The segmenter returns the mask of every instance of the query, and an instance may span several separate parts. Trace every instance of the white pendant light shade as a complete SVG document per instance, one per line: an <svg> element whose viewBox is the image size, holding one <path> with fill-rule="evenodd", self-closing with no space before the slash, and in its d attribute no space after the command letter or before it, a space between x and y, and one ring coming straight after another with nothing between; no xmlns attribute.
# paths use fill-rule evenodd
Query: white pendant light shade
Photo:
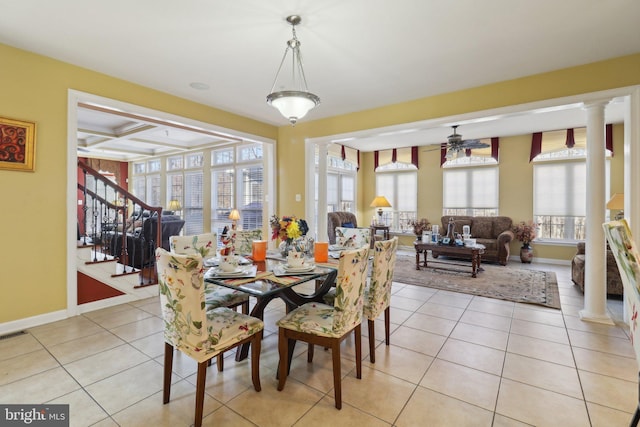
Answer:
<svg viewBox="0 0 640 427"><path fill-rule="evenodd" d="M294 126L299 119L304 117L309 111L317 106L320 102L320 98L316 95L308 91L305 74L303 69L300 48L300 43L296 35L295 28L301 21L300 15L292 15L286 18L287 22L292 25L293 38L288 41L286 49L279 68L277 72L271 92L267 97L267 103L276 108ZM286 89L278 91L274 91L276 85L289 51L291 51L292 58L291 81L282 86Z"/></svg>
<svg viewBox="0 0 640 427"><path fill-rule="evenodd" d="M302 118L320 102L319 98L312 93L299 91L280 91L268 95L267 99L268 103L275 107L283 116L289 120L292 125L295 125L298 119Z"/></svg>

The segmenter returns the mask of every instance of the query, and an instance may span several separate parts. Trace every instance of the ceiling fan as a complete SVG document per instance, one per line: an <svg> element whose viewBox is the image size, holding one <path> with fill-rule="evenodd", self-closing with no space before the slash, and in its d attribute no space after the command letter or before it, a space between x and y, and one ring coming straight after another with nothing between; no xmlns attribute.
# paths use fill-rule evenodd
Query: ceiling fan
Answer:
<svg viewBox="0 0 640 427"><path fill-rule="evenodd" d="M479 139L475 139L463 140L461 135L457 133L457 129L458 125L453 125L453 134L449 135L447 139L447 153L446 155L447 159L451 159L462 151L468 149L473 149L484 148L489 147L489 144L483 143ZM431 151L438 150L441 148L434 148L426 151Z"/></svg>

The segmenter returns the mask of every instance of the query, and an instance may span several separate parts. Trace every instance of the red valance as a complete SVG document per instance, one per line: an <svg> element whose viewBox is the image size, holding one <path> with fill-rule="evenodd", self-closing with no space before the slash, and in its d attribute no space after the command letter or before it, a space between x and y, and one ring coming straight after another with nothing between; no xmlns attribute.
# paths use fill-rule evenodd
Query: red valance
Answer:
<svg viewBox="0 0 640 427"><path fill-rule="evenodd" d="M607 124L605 128L605 145L606 149L610 151L612 156L614 155L613 142L613 135L612 124Z"/></svg>
<svg viewBox="0 0 640 427"><path fill-rule="evenodd" d="M491 157L497 161L495 162L499 162L499 139L498 137L495 137L491 138Z"/></svg>
<svg viewBox="0 0 640 427"><path fill-rule="evenodd" d="M530 162L539 154L541 153L542 147L542 132L537 132L532 134L532 138L530 156Z"/></svg>

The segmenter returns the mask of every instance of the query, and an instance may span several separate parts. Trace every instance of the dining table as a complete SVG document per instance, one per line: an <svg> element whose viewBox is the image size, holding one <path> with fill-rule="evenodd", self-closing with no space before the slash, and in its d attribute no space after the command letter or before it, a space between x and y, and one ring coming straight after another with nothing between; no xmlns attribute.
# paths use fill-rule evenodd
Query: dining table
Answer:
<svg viewBox="0 0 640 427"><path fill-rule="evenodd" d="M266 307L274 298L281 298L289 311L309 302L316 302L323 303L323 297L335 283L337 275L337 265L325 264L314 264L312 258L307 262L314 266L307 271L289 271L286 267L286 260L278 253L267 253L266 261L253 261L250 256L243 257L246 265L241 264L238 272L226 273L214 265L206 271L204 276L205 284L213 284L240 291L256 298L257 302L252 309L250 315L264 320L264 311ZM309 281L315 281L316 285L312 293L307 294L298 292L293 288ZM246 343L239 350L236 355L237 362L247 358L249 347Z"/></svg>

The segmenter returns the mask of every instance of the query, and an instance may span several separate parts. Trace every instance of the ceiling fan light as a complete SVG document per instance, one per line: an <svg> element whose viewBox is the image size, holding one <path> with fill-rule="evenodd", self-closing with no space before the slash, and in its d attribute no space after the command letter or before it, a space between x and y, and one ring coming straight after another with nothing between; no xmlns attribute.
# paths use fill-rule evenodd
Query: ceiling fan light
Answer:
<svg viewBox="0 0 640 427"><path fill-rule="evenodd" d="M308 112L319 104L320 98L310 92L289 90L271 93L267 97L267 102L274 107L286 118L294 125L297 121L305 116Z"/></svg>

